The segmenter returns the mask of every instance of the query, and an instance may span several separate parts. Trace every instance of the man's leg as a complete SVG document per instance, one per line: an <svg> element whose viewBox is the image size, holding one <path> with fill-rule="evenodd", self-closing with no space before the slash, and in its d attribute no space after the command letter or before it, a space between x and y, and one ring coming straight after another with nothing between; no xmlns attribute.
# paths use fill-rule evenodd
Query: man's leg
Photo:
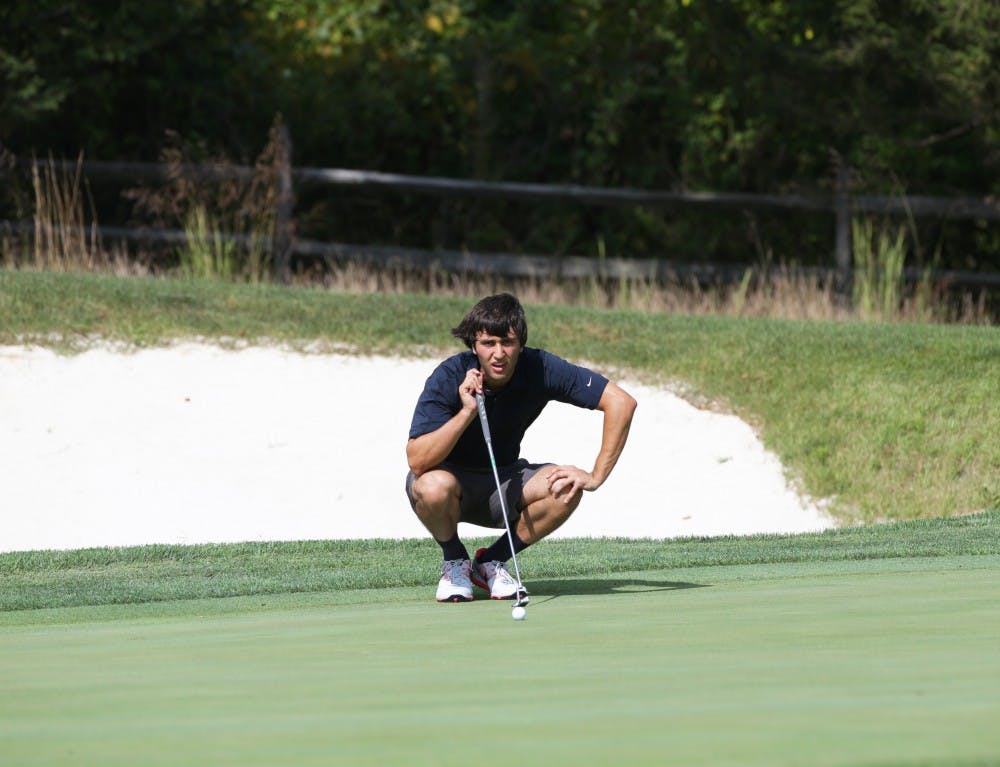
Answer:
<svg viewBox="0 0 1000 767"><path fill-rule="evenodd" d="M579 505L582 498L582 491L578 491L575 495L568 498L554 496L549 488L546 476L551 466L546 466L532 476L525 486L523 493L524 507L515 527L518 537L527 545L537 543L560 527L572 514Z"/></svg>
<svg viewBox="0 0 1000 767"><path fill-rule="evenodd" d="M460 514L461 487L456 476L447 471L438 469L429 471L414 479L410 487L410 493L416 515L423 525L439 543L452 539L457 533Z"/></svg>
<svg viewBox="0 0 1000 767"><path fill-rule="evenodd" d="M408 490L415 513L440 546L443 554L442 574L436 594L437 601L459 602L472 600L471 565L469 553L457 534L460 515L461 487L456 477L448 471L432 470L411 481Z"/></svg>
<svg viewBox="0 0 1000 767"><path fill-rule="evenodd" d="M503 566L511 557L550 534L565 522L578 506L582 497L582 490L568 499L558 498L551 493L546 476L551 466L547 464L529 478L522 491L522 509L516 524L512 525L510 539L505 532L490 547L477 551L473 564L473 581L490 591L492 598L511 599L516 596L516 583Z"/></svg>
<svg viewBox="0 0 1000 767"><path fill-rule="evenodd" d="M549 488L546 476L553 464L545 464L527 480L522 490L521 513L511 531L515 547L513 553L519 553L523 548L544 538L563 524L578 506L582 497L582 490L568 499L554 496ZM503 562L510 558L511 552L506 533L484 552L492 558Z"/></svg>

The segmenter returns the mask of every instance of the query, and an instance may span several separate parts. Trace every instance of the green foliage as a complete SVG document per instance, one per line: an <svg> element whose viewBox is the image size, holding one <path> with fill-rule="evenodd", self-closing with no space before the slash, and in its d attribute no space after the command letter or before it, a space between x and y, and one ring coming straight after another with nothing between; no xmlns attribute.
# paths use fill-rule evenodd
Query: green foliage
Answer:
<svg viewBox="0 0 1000 767"><path fill-rule="evenodd" d="M482 0L257 0L111 4L68 0L11 0L0 12L0 140L24 156L32 150L110 159L155 157L167 130L175 130L206 153L248 159L277 111L285 116L295 139L295 164L509 180L756 192L813 191L831 186L833 153L850 163L858 192L987 195L1000 193L1000 5L986 0L943 0L890 4L864 0L784 2L635 0L626 6L592 0L489 2ZM350 191L301 199L301 234L351 241L593 256L602 242L608 255L747 261L757 257L816 264L830 262L829 217L596 208L460 199L439 199ZM920 222L920 240L942 243L942 266L976 269L1000 264L995 225Z"/></svg>
<svg viewBox="0 0 1000 767"><path fill-rule="evenodd" d="M185 276L199 278L245 279L250 282L259 282L269 278L270 253L276 222L280 119L276 119L271 129L269 142L257 157L250 178L226 178L206 180L191 172L191 154L197 152L174 135L170 136L171 143L161 151L161 159L167 170L166 184L131 188L125 193L134 203L136 210L157 227L170 229L183 228L187 239L178 251L180 271ZM214 160L212 165L221 171L232 167L224 158ZM241 237L238 243L231 235Z"/></svg>
<svg viewBox="0 0 1000 767"><path fill-rule="evenodd" d="M906 255L906 228L898 225L893 232L888 225L878 227L869 219L856 219L852 225L853 253L855 267L853 275L853 293L854 307L864 319L888 320L897 315L903 291L903 268Z"/></svg>
<svg viewBox="0 0 1000 767"><path fill-rule="evenodd" d="M259 125L246 122L254 94L268 83L261 75L266 62L246 45L249 0L198 0L180 3L96 3L83 0L13 0L0 9L0 48L6 79L16 77L21 87L5 93L3 114L0 118L0 140L21 153L54 151L75 156L79 151L103 159L155 155L166 130L173 129L239 153L250 130L262 136L272 115Z"/></svg>
<svg viewBox="0 0 1000 767"><path fill-rule="evenodd" d="M219 232L217 222L211 219L203 207L197 207L189 213L185 225L186 243L180 250L181 273L185 276L194 279L218 279L231 280L235 273L235 257L236 247L234 243L226 241Z"/></svg>
<svg viewBox="0 0 1000 767"><path fill-rule="evenodd" d="M20 59L7 51L0 49L0 107L0 136L8 135L17 125L30 124L42 116L57 110L65 95L65 87L58 84L48 84L39 73L37 63L31 58Z"/></svg>

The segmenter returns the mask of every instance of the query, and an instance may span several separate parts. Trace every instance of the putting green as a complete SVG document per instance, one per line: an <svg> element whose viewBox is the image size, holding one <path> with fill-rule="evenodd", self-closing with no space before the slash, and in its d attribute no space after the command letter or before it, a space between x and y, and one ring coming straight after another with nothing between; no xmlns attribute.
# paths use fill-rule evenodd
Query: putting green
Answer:
<svg viewBox="0 0 1000 767"><path fill-rule="evenodd" d="M1000 763L1000 556L959 557L692 569L533 582L527 621L513 622L509 603L434 604L428 588L148 606L13 613L0 622L0 765L33 765L466 765L479 761L555 765L940 765Z"/></svg>

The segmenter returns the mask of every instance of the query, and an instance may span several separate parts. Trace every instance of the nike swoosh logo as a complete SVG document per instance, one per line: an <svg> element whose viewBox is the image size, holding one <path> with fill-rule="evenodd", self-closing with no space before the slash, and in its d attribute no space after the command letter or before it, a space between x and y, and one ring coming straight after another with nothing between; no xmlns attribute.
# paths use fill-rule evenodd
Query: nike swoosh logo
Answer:
<svg viewBox="0 0 1000 767"><path fill-rule="evenodd" d="M586 386L589 387L591 386L592 379L592 375L588 380Z"/></svg>

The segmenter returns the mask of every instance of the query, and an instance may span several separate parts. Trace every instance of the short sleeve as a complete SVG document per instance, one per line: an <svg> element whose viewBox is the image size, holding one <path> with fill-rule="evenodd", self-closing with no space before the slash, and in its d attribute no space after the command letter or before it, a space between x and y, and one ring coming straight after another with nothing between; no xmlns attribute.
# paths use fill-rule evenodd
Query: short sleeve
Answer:
<svg viewBox="0 0 1000 767"><path fill-rule="evenodd" d="M458 354L439 364L427 379L414 410L408 438L413 439L436 430L449 421L461 408L461 402L458 392L458 388L465 374L466 366L475 363L467 359L472 354Z"/></svg>
<svg viewBox="0 0 1000 767"><path fill-rule="evenodd" d="M602 375L585 367L573 364L551 353L542 352L542 357L546 388L550 391L551 399L589 409L595 409L608 383L608 379Z"/></svg>

